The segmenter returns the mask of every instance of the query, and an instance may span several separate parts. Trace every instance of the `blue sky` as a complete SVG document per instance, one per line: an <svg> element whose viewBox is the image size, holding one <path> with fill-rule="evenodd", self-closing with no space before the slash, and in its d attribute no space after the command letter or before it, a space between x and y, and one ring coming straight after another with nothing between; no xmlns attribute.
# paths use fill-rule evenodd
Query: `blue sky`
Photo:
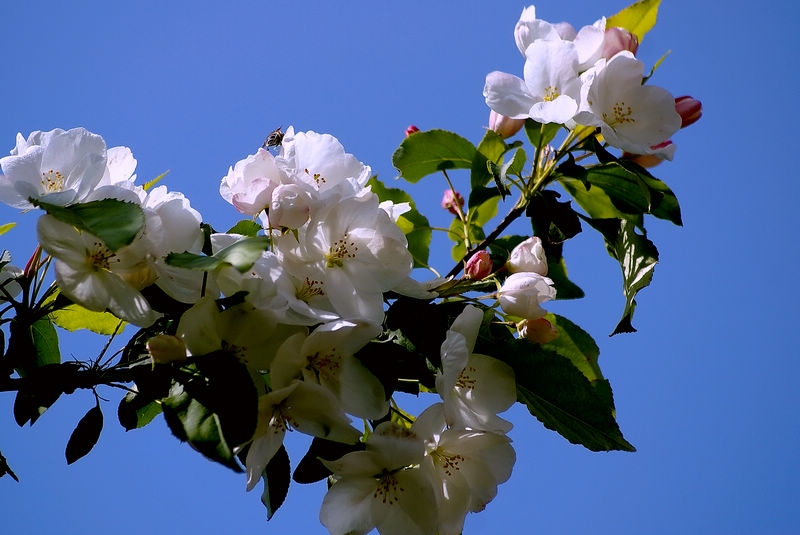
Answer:
<svg viewBox="0 0 800 535"><path fill-rule="evenodd" d="M485 512L468 517L465 533L523 532L542 533L785 533L795 531L800 473L798 405L797 292L794 286L797 261L794 127L799 121L796 94L797 8L789 0L768 2L663 0L658 24L643 42L638 56L648 65L672 50L652 81L678 95L691 94L704 102L704 119L676 135L677 159L654 170L681 200L684 228L653 220L647 228L661 255L652 286L640 293L635 321L639 333L608 338L623 305L618 268L597 236L584 232L564 250L571 278L586 290L587 298L550 307L588 329L601 347L600 365L614 388L618 422L637 453L591 453L546 430L520 406L510 412L518 458L514 473ZM511 31L525 3L476 1L427 3L236 2L222 10L217 2L67 2L3 3L3 75L0 81L0 147L12 148L16 132L83 126L104 136L109 146L128 145L138 160L138 176L145 181L169 169L167 185L188 195L201 214L219 229L237 221L237 214L217 195L219 180L233 163L251 153L277 125L331 133L387 182L394 182L391 156L408 125L452 130L477 143L489 116L481 94L486 73L496 69L521 75L523 63ZM245 494L245 478L212 464L172 437L160 419L145 429L125 433L116 421L117 391L103 391L106 427L94 452L67 468L63 449L76 422L94 401L86 390L60 401L32 428L18 429L11 415L13 395L0 393L0 449L22 481L0 478L0 506L8 533L214 533L265 532L326 533L316 518L325 485L292 487L286 504L268 524L257 493ZM539 18L582 25L620 10L626 2L566 0L537 4ZM32 251L34 214L20 215L2 205L0 222L17 221L20 225L0 239L21 263ZM444 224L449 220L437 206L445 185L434 176L409 189L425 215ZM83 358L99 351L103 341L91 340L65 346L64 354ZM446 271L450 266L448 247L440 241L436 264ZM300 460L304 437L291 436L291 460Z"/></svg>

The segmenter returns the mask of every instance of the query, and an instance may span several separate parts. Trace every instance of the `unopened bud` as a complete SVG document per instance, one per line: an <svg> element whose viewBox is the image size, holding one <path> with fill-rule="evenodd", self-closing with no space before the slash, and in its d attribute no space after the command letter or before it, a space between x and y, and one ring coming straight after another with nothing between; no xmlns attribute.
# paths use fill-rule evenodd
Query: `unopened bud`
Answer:
<svg viewBox="0 0 800 535"><path fill-rule="evenodd" d="M493 271L493 264L488 252L482 249L470 258L465 267L465 274L468 279L477 280L481 280L488 276Z"/></svg>
<svg viewBox="0 0 800 535"><path fill-rule="evenodd" d="M491 110L489 120L489 129L494 131L505 139L516 134L524 126L525 120L523 119L512 119L497 113L493 110Z"/></svg>
<svg viewBox="0 0 800 535"><path fill-rule="evenodd" d="M544 318L529 320L524 320L517 324L518 331L521 337L525 338L532 342L542 344L547 343L555 339L558 335L558 330L549 321Z"/></svg>
<svg viewBox="0 0 800 535"><path fill-rule="evenodd" d="M638 49L638 38L626 29L619 27L613 27L606 29L603 42L602 57L609 59L621 51L629 51L635 55Z"/></svg>
<svg viewBox="0 0 800 535"><path fill-rule="evenodd" d="M538 237L534 236L525 240L516 246L510 253L506 266L510 273L527 272L532 272L543 276L547 275L548 267L546 256L541 239Z"/></svg>
<svg viewBox="0 0 800 535"><path fill-rule="evenodd" d="M278 228L283 228L296 229L300 227L308 221L313 201L311 195L298 184L284 184L274 188L270 205L269 220L272 226Z"/></svg>
<svg viewBox="0 0 800 535"><path fill-rule="evenodd" d="M702 115L702 106L701 102L689 96L676 97L675 102L676 111L682 118L681 128L684 128L699 120Z"/></svg>
<svg viewBox="0 0 800 535"><path fill-rule="evenodd" d="M463 207L464 203L464 199L461 194L452 190L446 190L441 201L441 207L445 209L454 215L458 215L459 211L458 208Z"/></svg>
<svg viewBox="0 0 800 535"><path fill-rule="evenodd" d="M414 133L419 132L419 128L414 125L410 125L405 131L405 136L407 137L413 134Z"/></svg>
<svg viewBox="0 0 800 535"><path fill-rule="evenodd" d="M186 360L187 354L185 345L182 339L176 336L161 334L153 337L148 340L146 346L149 353L154 364L165 364L170 362Z"/></svg>

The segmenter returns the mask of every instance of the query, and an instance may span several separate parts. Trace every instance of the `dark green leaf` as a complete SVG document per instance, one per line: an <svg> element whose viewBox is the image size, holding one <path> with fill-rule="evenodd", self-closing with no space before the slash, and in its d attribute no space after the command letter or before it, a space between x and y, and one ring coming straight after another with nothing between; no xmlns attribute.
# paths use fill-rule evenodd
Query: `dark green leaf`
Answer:
<svg viewBox="0 0 800 535"><path fill-rule="evenodd" d="M241 220L237 223L227 231L227 234L238 234L250 237L256 237L262 229L261 225L260 225L252 220Z"/></svg>
<svg viewBox="0 0 800 535"><path fill-rule="evenodd" d="M526 135L531 143L535 147L543 147L550 143L555 137L562 125L555 123L548 123L543 125L530 118L526 119L524 127Z"/></svg>
<svg viewBox="0 0 800 535"><path fill-rule="evenodd" d="M469 209L482 204L486 201L491 198L500 196L500 193L496 187L486 187L480 186L472 189L470 193L467 205Z"/></svg>
<svg viewBox="0 0 800 535"><path fill-rule="evenodd" d="M397 223L406 236L408 243L408 248L414 261L414 268L427 267L432 232L428 220L417 211L415 203L409 194L398 188L388 188L376 177L372 177L366 184L372 187L372 191L377 195L380 201L391 201L395 203L401 203L408 202L412 209L400 216Z"/></svg>
<svg viewBox="0 0 800 535"><path fill-rule="evenodd" d="M154 400L137 392L129 392L120 402L118 408L118 418L120 423L126 431L143 427L151 422L156 416L162 412L161 405Z"/></svg>
<svg viewBox="0 0 800 535"><path fill-rule="evenodd" d="M578 326L566 318L558 315L549 314L545 317L552 325L558 329L558 336L552 341L542 345L544 349L554 352L569 359L576 368L591 382L604 379L598 364L599 348L591 336Z"/></svg>
<svg viewBox="0 0 800 535"><path fill-rule="evenodd" d="M500 166L488 160L487 165L487 169L493 180L496 188L500 193L501 196L504 200L507 195L510 195L510 191L508 187L505 183L505 174L503 170L504 166Z"/></svg>
<svg viewBox="0 0 800 535"><path fill-rule="evenodd" d="M392 160L394 167L400 171L400 176L406 180L413 183L418 181L425 176L447 169L470 169L476 153L476 147L470 142L457 134L443 130L431 130L424 132L418 132L404 140L393 155Z"/></svg>
<svg viewBox="0 0 800 535"><path fill-rule="evenodd" d="M578 215L572 208L570 202L559 202L560 193L550 190L544 190L535 195L526 209L526 214L531 220L534 235L538 236L542 241L547 255L551 256L555 252L551 246L556 244L560 244L578 234L582 230ZM560 257L560 249L558 253Z"/></svg>
<svg viewBox="0 0 800 535"><path fill-rule="evenodd" d="M36 366L41 367L50 364L59 364L61 360L57 334L51 321L47 318L42 318L34 323L31 328L32 338L34 347L36 354Z"/></svg>
<svg viewBox="0 0 800 535"><path fill-rule="evenodd" d="M21 426L30 421L32 425L60 397L61 393L66 391L70 393L74 391L76 375L80 369L76 363L68 362L61 364L51 364L30 370L25 377L26 381L24 385L17 393L14 404L13 411L16 422Z"/></svg>
<svg viewBox="0 0 800 535"><path fill-rule="evenodd" d="M630 219L647 213L659 218L668 220L677 225L682 225L680 211L677 199L671 190L663 183L632 162L619 161L589 168L584 176L585 182L564 177L560 179L565 188L592 219L607 219L611 218ZM592 185L588 190L584 184Z"/></svg>
<svg viewBox="0 0 800 535"><path fill-rule="evenodd" d="M88 454L97 442L103 427L103 414L98 404L90 409L79 422L71 435L66 447L65 454L67 464L72 464L77 460Z"/></svg>
<svg viewBox="0 0 800 535"><path fill-rule="evenodd" d="M654 244L644 236L635 232L635 226L631 221L615 219L585 219L588 223L603 235L609 254L619 262L622 270L623 280L623 290L626 300L625 306L622 317L612 334L636 331L631 322L636 305L635 297L637 292L650 284L655 266L658 261L658 252Z"/></svg>
<svg viewBox="0 0 800 535"><path fill-rule="evenodd" d="M591 451L607 451L614 450L635 451L634 447L625 440L614 417L613 399L610 397L607 382L599 380L591 383L567 358L524 340L500 343L492 339L480 338L476 352L488 354L506 362L513 368L516 377L518 401L526 404L531 413L549 429L556 431L572 443L582 445Z"/></svg>
<svg viewBox="0 0 800 535"><path fill-rule="evenodd" d="M242 471L237 463L231 448L223 438L217 416L196 399L190 397L181 384L175 383L170 391L170 396L162 401L163 414L168 425L173 434L182 441L187 441L195 449L210 459L219 463L237 472Z"/></svg>
<svg viewBox="0 0 800 535"><path fill-rule="evenodd" d="M265 237L246 237L221 250L212 256L205 256L187 252L179 253L170 253L166 258L166 263L173 266L204 271L213 271L226 264L230 264L241 272L247 271L269 246L269 239Z"/></svg>
<svg viewBox="0 0 800 535"><path fill-rule="evenodd" d="M559 300L576 299L583 298L585 295L582 289L568 279L565 263L563 257L554 261L548 258L548 271L547 275L553 282L557 292L555 298Z"/></svg>
<svg viewBox="0 0 800 535"><path fill-rule="evenodd" d="M399 298L388 309L386 319L388 329L401 331L414 347L416 352L426 356L436 367L441 367L440 356L440 349L450 324L443 308L428 302L407 298Z"/></svg>
<svg viewBox="0 0 800 535"><path fill-rule="evenodd" d="M429 370L424 356L392 341L383 342L370 342L356 353L356 358L380 381L384 388L386 399L390 398L393 392L399 391L418 395L420 383L432 388L435 379Z"/></svg>
<svg viewBox="0 0 800 535"><path fill-rule="evenodd" d="M365 448L364 443L350 444L336 442L321 438L315 437L312 441L308 451L298 464L293 474L292 479L298 483L305 484L313 483L324 479L333 473L319 460L335 461L350 452L362 450Z"/></svg>
<svg viewBox="0 0 800 535"><path fill-rule="evenodd" d="M286 448L282 445L269 462L262 475L264 486L261 500L267 510L267 520L270 520L286 498L291 481L290 476L291 472L290 467L290 462Z"/></svg>
<svg viewBox="0 0 800 535"><path fill-rule="evenodd" d="M0 452L0 478L7 474L17 482L20 482L17 476L9 466L5 457Z"/></svg>
<svg viewBox="0 0 800 535"><path fill-rule="evenodd" d="M41 208L57 219L100 238L112 252L131 243L144 225L144 212L139 205L114 199L106 199L71 205L66 207L59 206L31 199L32 204Z"/></svg>

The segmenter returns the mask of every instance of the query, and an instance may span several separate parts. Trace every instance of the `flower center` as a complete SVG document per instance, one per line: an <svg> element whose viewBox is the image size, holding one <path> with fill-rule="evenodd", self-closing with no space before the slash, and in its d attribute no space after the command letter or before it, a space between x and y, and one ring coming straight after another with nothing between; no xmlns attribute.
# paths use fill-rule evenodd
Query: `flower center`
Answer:
<svg viewBox="0 0 800 535"><path fill-rule="evenodd" d="M316 353L307 357L307 362L306 370L314 373L319 383L321 378L326 380L330 380L337 375L340 368L341 368L342 356L336 352L335 348L331 348L330 353Z"/></svg>
<svg viewBox="0 0 800 535"><path fill-rule="evenodd" d="M331 245L329 253L325 254L326 264L328 268L335 267L343 267L345 259L351 258L355 258L358 250L358 248L353 241L348 241L348 235L346 232L342 239L338 240Z"/></svg>
<svg viewBox="0 0 800 535"><path fill-rule="evenodd" d="M315 183L318 188L320 188L322 184L326 183L326 179L323 177L318 173L310 173L308 169L307 168L303 170L306 174L311 176Z"/></svg>
<svg viewBox="0 0 800 535"><path fill-rule="evenodd" d="M400 486L394 474L386 470L379 476L378 485L374 493L373 497L385 504L392 505L398 502L400 493L406 490Z"/></svg>
<svg viewBox="0 0 800 535"><path fill-rule="evenodd" d="M322 281L309 279L309 277L305 277L302 287L296 291L296 295L297 299L307 302L312 298L316 296L325 296L325 293L322 287Z"/></svg>
<svg viewBox="0 0 800 535"><path fill-rule="evenodd" d="M94 251L91 251L88 256L88 261L90 265L96 269L101 269L110 270L110 261L119 261L114 253L112 253L102 242L94 242Z"/></svg>
<svg viewBox="0 0 800 535"><path fill-rule="evenodd" d="M628 124L636 122L632 115L632 108L621 101L615 103L611 111L612 118L609 114L604 112L602 115L605 123L612 127L622 124Z"/></svg>
<svg viewBox="0 0 800 535"><path fill-rule="evenodd" d="M41 182L42 187L46 193L58 192L63 191L64 187L65 177L58 171L51 170L45 173L43 171Z"/></svg>
<svg viewBox="0 0 800 535"><path fill-rule="evenodd" d="M460 471L460 463L465 460L463 456L459 454L450 455L438 449L432 452L431 455L435 463L441 466L442 469L447 476L452 476L456 471Z"/></svg>
<svg viewBox="0 0 800 535"><path fill-rule="evenodd" d="M551 86L547 86L545 89L544 100L546 102L550 102L554 100L560 96L559 88Z"/></svg>
<svg viewBox="0 0 800 535"><path fill-rule="evenodd" d="M460 373L454 386L470 390L474 389L476 383L476 379L472 378L470 374L476 372L476 368L470 366L466 366Z"/></svg>

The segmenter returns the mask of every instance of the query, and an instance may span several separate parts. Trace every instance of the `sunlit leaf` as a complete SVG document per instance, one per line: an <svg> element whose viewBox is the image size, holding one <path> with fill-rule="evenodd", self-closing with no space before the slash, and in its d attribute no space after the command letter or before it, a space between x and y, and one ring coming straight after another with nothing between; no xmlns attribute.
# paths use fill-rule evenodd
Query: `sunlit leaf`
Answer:
<svg viewBox="0 0 800 535"><path fill-rule="evenodd" d="M443 170L454 169L467 169L471 168L476 149L472 143L457 134L443 130L431 130L423 132L418 132L406 138L394 153L392 159L393 164L400 172L400 177L410 182L414 183L426 176Z"/></svg>
<svg viewBox="0 0 800 535"><path fill-rule="evenodd" d="M143 189L146 191L148 191L170 172L170 170L168 170L163 173L159 175L155 178L151 180L144 184Z"/></svg>
<svg viewBox="0 0 800 535"><path fill-rule="evenodd" d="M269 237L247 237L232 244L211 256L205 256L188 252L178 253L170 253L166 258L166 263L173 266L204 271L213 271L226 264L230 264L242 273L249 270L255 262L269 246Z"/></svg>
<svg viewBox="0 0 800 535"><path fill-rule="evenodd" d="M143 226L145 221L144 212L139 205L114 199L105 199L76 204L65 207L30 199L33 204L45 210L56 219L72 225L80 230L85 231L101 239L111 251L115 251L122 247L131 244Z"/></svg>
<svg viewBox="0 0 800 535"><path fill-rule="evenodd" d="M367 184L378 197L381 202L390 201L397 204L407 202L412 208L400 216L397 223L406 236L408 243L408 249L412 256L415 268L427 266L432 233L429 222L421 213L417 211L416 206L411 196L400 188L388 188L376 177L372 177Z"/></svg>
<svg viewBox="0 0 800 535"><path fill-rule="evenodd" d="M256 237L262 229L261 225L250 219L244 219L246 220L241 220L228 230L226 234L237 234L252 237Z"/></svg>
<svg viewBox="0 0 800 535"><path fill-rule="evenodd" d="M655 25L656 21L658 8L661 0L642 0L623 9L618 13L607 18L606 23L606 28L619 27L626 29L635 35L641 43L645 34Z"/></svg>
<svg viewBox="0 0 800 535"><path fill-rule="evenodd" d="M609 254L619 262L622 270L623 280L623 292L625 296L625 305L622 317L612 334L636 331L631 322L636 305L635 297L638 292L650 284L655 266L658 261L658 252L654 244L643 235L638 234L635 230L635 226L631 221L614 219L592 220L585 220L603 235Z"/></svg>
<svg viewBox="0 0 800 535"><path fill-rule="evenodd" d="M11 222L13 223L9 223L1 225L0 226L0 235L4 234L6 233L17 225L17 223Z"/></svg>

